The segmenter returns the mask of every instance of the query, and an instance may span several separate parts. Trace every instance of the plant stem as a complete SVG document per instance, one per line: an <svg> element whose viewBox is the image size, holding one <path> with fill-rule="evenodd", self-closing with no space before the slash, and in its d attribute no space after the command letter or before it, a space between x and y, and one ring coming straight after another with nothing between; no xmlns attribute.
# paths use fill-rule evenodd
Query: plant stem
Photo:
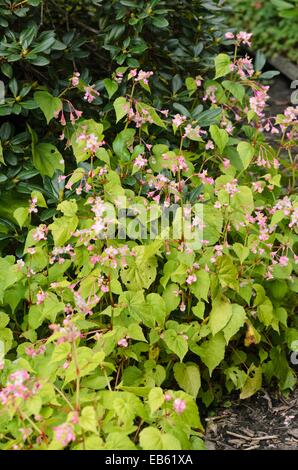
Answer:
<svg viewBox="0 0 298 470"><path fill-rule="evenodd" d="M80 371L78 361L76 346L75 342L72 343L72 348L73 358L75 366L76 372L76 409L77 411L80 410Z"/></svg>

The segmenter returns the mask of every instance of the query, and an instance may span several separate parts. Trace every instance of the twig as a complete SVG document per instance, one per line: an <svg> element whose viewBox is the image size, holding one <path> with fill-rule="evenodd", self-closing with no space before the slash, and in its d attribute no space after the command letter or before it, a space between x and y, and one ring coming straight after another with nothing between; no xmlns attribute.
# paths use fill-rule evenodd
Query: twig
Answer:
<svg viewBox="0 0 298 470"><path fill-rule="evenodd" d="M223 419L227 417L227 415L220 415L222 416L217 416L213 417L205 418L205 421L214 421Z"/></svg>
<svg viewBox="0 0 298 470"><path fill-rule="evenodd" d="M270 435L258 437L249 437L236 433L230 431L226 431L227 433L228 434L238 438L243 439L247 441L258 441L272 439L278 439L278 436L276 435Z"/></svg>
<svg viewBox="0 0 298 470"><path fill-rule="evenodd" d="M242 428L239 429L246 435L250 437L255 437L255 433L252 431L248 429Z"/></svg>
<svg viewBox="0 0 298 470"><path fill-rule="evenodd" d="M273 408L273 407L271 399L268 393L265 389L262 389L263 395L264 393L264 397L268 402L268 407L271 411Z"/></svg>
<svg viewBox="0 0 298 470"><path fill-rule="evenodd" d="M268 436L256 437L250 438L252 442L253 441L258 441L265 440L274 439L278 439L278 436L276 435L269 436L268 434Z"/></svg>
<svg viewBox="0 0 298 470"><path fill-rule="evenodd" d="M246 451L256 449L260 447L260 445L254 445L249 447L248 447L244 449L242 449Z"/></svg>
<svg viewBox="0 0 298 470"><path fill-rule="evenodd" d="M76 23L80 26L89 31L95 34L100 34L100 31L93 28L78 20L76 20Z"/></svg>
<svg viewBox="0 0 298 470"><path fill-rule="evenodd" d="M228 434L235 437L249 441L253 440L251 439L253 438L249 437L239 434L229 431L226 431L227 433Z"/></svg>

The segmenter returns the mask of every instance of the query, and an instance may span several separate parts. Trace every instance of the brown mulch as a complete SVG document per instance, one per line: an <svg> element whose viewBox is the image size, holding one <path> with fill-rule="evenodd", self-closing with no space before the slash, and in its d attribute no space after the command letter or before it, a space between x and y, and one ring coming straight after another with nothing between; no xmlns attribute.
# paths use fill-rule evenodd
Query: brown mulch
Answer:
<svg viewBox="0 0 298 470"><path fill-rule="evenodd" d="M206 439L206 445L208 449L213 450L282 450L298 450L298 389L287 398L280 396L270 396L265 390L246 400L237 400L233 402L232 406L228 408L222 407L217 410L215 415L205 419Z"/></svg>

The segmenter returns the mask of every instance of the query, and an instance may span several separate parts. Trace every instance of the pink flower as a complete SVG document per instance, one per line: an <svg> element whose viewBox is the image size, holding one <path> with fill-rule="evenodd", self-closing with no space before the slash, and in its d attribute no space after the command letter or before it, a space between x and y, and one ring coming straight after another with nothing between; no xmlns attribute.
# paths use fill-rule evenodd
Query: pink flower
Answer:
<svg viewBox="0 0 298 470"><path fill-rule="evenodd" d="M225 169L229 168L230 164L230 160L225 158L223 161L223 165Z"/></svg>
<svg viewBox="0 0 298 470"><path fill-rule="evenodd" d="M79 85L79 81L80 73L79 72L75 72L72 77L71 79L71 83L73 87L77 87L78 83Z"/></svg>
<svg viewBox="0 0 298 470"><path fill-rule="evenodd" d="M46 234L48 233L48 229L46 225L44 224L43 224L36 228L37 229L33 232L33 236L32 234L34 240L37 241L43 240L47 240L47 238Z"/></svg>
<svg viewBox="0 0 298 470"><path fill-rule="evenodd" d="M101 95L100 94L97 90L94 89L94 86L87 86L84 88L85 94L84 99L90 103L92 103L96 97L97 96Z"/></svg>
<svg viewBox="0 0 298 470"><path fill-rule="evenodd" d="M130 74L128 74L132 77L136 77L137 75L137 69L131 69ZM123 74L122 75L123 77Z"/></svg>
<svg viewBox="0 0 298 470"><path fill-rule="evenodd" d="M208 141L205 146L206 151L207 150L212 149L214 149L214 145L213 141L209 140Z"/></svg>
<svg viewBox="0 0 298 470"><path fill-rule="evenodd" d="M76 437L75 438L74 430L72 425L68 423L64 423L54 428L55 438L57 441L61 443L64 447L68 445L70 442L75 441Z"/></svg>
<svg viewBox="0 0 298 470"><path fill-rule="evenodd" d="M148 79L154 74L153 71L150 71L146 72L142 70L140 70L137 77L135 79L136 82L141 81L147 85L148 85Z"/></svg>
<svg viewBox="0 0 298 470"><path fill-rule="evenodd" d="M248 45L250 48L251 44L251 41L252 33L249 33L241 31L236 36L237 39L239 43L242 43Z"/></svg>
<svg viewBox="0 0 298 470"><path fill-rule="evenodd" d="M133 162L135 166L141 169L145 167L147 163L147 159L145 158L140 154L134 161L135 162Z"/></svg>
<svg viewBox="0 0 298 470"><path fill-rule="evenodd" d="M89 151L92 153L96 153L97 150L105 144L105 142L103 141L99 141L97 136L93 133L89 134L85 134L83 133L78 136L77 141L78 142L84 141L85 143L85 151ZM67 183L66 187L68 188L66 189L71 189L67 187L68 183Z"/></svg>
<svg viewBox="0 0 298 470"><path fill-rule="evenodd" d="M225 186L224 184L224 188L228 193L230 195L233 197L235 193L239 192L238 185L238 183L237 179L235 179L230 182L228 182Z"/></svg>
<svg viewBox="0 0 298 470"><path fill-rule="evenodd" d="M38 211L37 206L36 208L37 204L37 198L32 198L29 203L30 203L29 210L30 215L32 213L37 213Z"/></svg>
<svg viewBox="0 0 298 470"><path fill-rule="evenodd" d="M252 59L247 56L246 56L243 58L238 59L236 63L237 71L241 79L246 79L247 77L251 77L254 73L254 67L253 69Z"/></svg>
<svg viewBox="0 0 298 470"><path fill-rule="evenodd" d="M174 402L173 407L176 413L179 414L183 413L186 408L186 404L185 400L181 399L177 398L179 399L175 399Z"/></svg>
<svg viewBox="0 0 298 470"><path fill-rule="evenodd" d="M199 75L199 76L196 77L195 80L197 87L200 87L202 83L203 78Z"/></svg>
<svg viewBox="0 0 298 470"><path fill-rule="evenodd" d="M163 109L165 110L160 110L160 113L164 115L166 117L168 117L169 111L168 109Z"/></svg>
<svg viewBox="0 0 298 470"><path fill-rule="evenodd" d="M38 305L42 304L48 295L48 294L41 289L38 293L37 296L37 305Z"/></svg>
<svg viewBox="0 0 298 470"><path fill-rule="evenodd" d="M123 338L119 340L117 344L118 344L118 346L126 348L127 346L128 348L128 342L126 338Z"/></svg>
<svg viewBox="0 0 298 470"><path fill-rule="evenodd" d="M166 392L164 396L165 401L171 401L172 399L172 397L170 393L168 392Z"/></svg>
<svg viewBox="0 0 298 470"><path fill-rule="evenodd" d="M190 274L186 280L186 282L189 286L190 285L196 282L197 280L197 278L195 274L192 274L191 276Z"/></svg>
<svg viewBox="0 0 298 470"><path fill-rule="evenodd" d="M186 116L180 115L181 114L176 114L172 120L172 124L176 127L180 127L183 122L187 120Z"/></svg>
<svg viewBox="0 0 298 470"><path fill-rule="evenodd" d="M226 32L225 34L225 38L228 39L234 39L235 36L234 35L232 32Z"/></svg>
<svg viewBox="0 0 298 470"><path fill-rule="evenodd" d="M289 258L286 256L282 256L279 258L279 262L280 266L287 266L289 261Z"/></svg>
<svg viewBox="0 0 298 470"><path fill-rule="evenodd" d="M214 86L209 86L206 90L205 94L203 98L203 101L206 101L208 98L214 105L216 102L216 97L215 92L216 94L217 88Z"/></svg>
<svg viewBox="0 0 298 470"><path fill-rule="evenodd" d="M7 382L7 386L3 388L0 392L0 401L2 405L6 405L9 403L13 403L18 399L26 400L36 392L40 386L40 384L36 383L29 390L27 381L28 382L30 378L29 373L25 370L18 370L10 375Z"/></svg>

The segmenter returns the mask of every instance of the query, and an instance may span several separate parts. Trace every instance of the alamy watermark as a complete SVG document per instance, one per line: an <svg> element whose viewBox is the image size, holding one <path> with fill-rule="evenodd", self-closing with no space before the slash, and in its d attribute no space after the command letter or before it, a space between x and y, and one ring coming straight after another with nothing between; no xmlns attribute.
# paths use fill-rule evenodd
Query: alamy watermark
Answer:
<svg viewBox="0 0 298 470"><path fill-rule="evenodd" d="M150 240L160 239L165 240L179 240L192 244L192 248L199 248L204 244L203 233L205 227L204 220L204 205L200 203L190 204L174 204L164 205L153 202L143 204L139 203L131 202L125 197L118 197L114 203L104 201L99 197L92 201L92 210L95 214L95 218L91 229L95 232L97 238L125 240L127 239Z"/></svg>

